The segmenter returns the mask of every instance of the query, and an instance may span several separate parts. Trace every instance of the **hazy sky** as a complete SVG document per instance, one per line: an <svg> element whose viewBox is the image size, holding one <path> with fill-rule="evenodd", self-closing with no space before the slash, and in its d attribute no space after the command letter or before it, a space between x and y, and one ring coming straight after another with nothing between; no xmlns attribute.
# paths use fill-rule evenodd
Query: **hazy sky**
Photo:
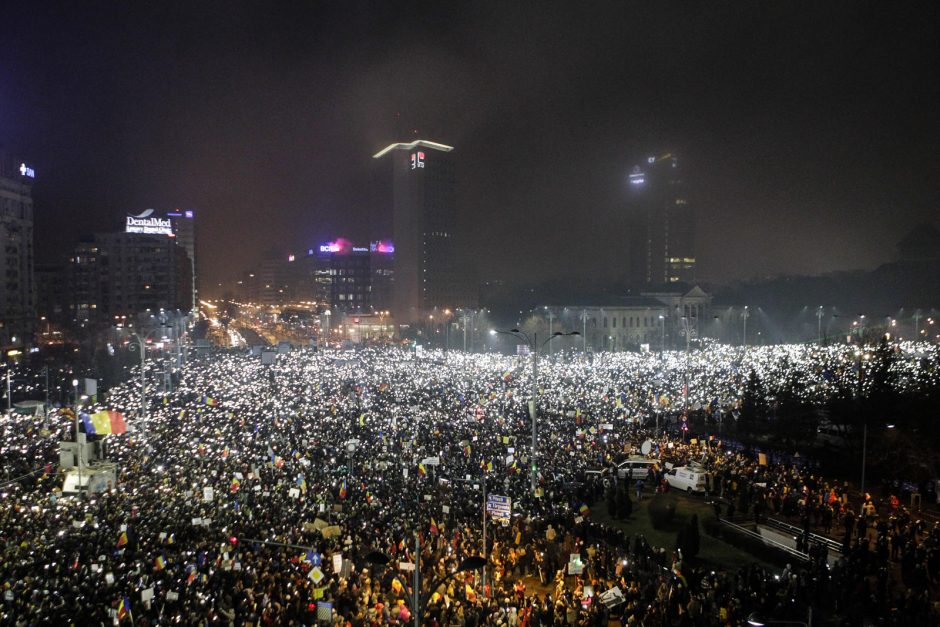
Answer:
<svg viewBox="0 0 940 627"><path fill-rule="evenodd" d="M940 225L940 68L937 3L847 3L343 2L200 2L21 2L5 8L0 23L0 147L34 164L38 257L47 260L81 233L117 229L127 211L184 207L197 211L200 271L208 284L232 278L258 260L266 249L303 250L331 234L367 238L370 221L391 209L391 195L371 154L409 129L456 147L464 261L485 278L540 281L555 275L617 278L626 271L626 174L648 154L669 151L682 155L697 215L699 278L720 281L771 273L813 273L874 266L892 258L896 241L925 219Z"/></svg>

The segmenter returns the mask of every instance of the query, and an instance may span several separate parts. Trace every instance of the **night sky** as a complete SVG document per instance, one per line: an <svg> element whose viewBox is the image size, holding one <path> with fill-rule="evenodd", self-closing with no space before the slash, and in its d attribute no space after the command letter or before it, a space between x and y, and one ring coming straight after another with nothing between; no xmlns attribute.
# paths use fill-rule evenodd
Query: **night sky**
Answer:
<svg viewBox="0 0 940 627"><path fill-rule="evenodd" d="M147 208L196 210L203 292L258 262L265 250L301 250L335 234L363 240L392 201L372 154L392 141L418 136L456 146L460 223L466 235L461 258L483 278L537 283L558 275L616 279L626 271L626 174L647 155L669 151L682 156L698 218L699 278L714 282L781 273L817 273L874 266L892 259L898 238L922 221L940 222L940 65L937 3L611 3L200 2L7 2L0 18L0 148L34 165L37 260L54 260L79 234L119 229L125 214Z"/></svg>

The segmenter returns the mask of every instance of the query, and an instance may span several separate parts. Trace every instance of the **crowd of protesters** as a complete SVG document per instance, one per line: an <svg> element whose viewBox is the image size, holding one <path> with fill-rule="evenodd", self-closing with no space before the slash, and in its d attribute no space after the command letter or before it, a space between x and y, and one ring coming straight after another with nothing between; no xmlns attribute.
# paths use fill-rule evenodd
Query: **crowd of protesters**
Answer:
<svg viewBox="0 0 940 627"><path fill-rule="evenodd" d="M609 625L738 625L756 610L772 616L804 616L809 606L853 622L866 615L893 624L926 624L937 619L929 594L937 583L940 531L899 508L883 515L847 498L846 489L796 466L769 463L704 442L693 445L642 429L654 412L668 416L688 381L692 403L730 411L741 394L744 373L758 366L770 377L801 358L818 375L810 389L818 394L839 377L851 376L850 364L833 350L767 346L733 358L729 354L696 355L691 379L688 356L605 355L590 362L569 356L541 365L537 450L531 451L527 365L499 355L430 352L422 358L398 349L367 349L357 352L303 350L280 355L272 366L246 353L218 353L187 364L164 394L152 376L144 419L135 381L112 389L106 399L87 399L79 414L108 408L125 414L129 433L107 437L107 457L118 465L117 485L80 497L63 495L57 442L73 439L73 417L64 411L50 418L7 414L2 420L2 457L9 465L0 496L2 622L17 625L192 624L273 625L374 625L420 623L426 625ZM653 547L641 536L596 522L590 508L601 507L602 476L584 472L613 463L651 438L664 463L702 462L710 472L709 491L717 503L754 518L773 513L800 519L803 526L845 536L843 556L833 564L822 558L776 573L757 566L717 573L697 568L671 547ZM483 490L513 499L509 520L489 520L483 547ZM464 559L486 555L486 570L457 571ZM916 358L897 367L916 378ZM414 599L413 568L420 574L418 607Z"/></svg>

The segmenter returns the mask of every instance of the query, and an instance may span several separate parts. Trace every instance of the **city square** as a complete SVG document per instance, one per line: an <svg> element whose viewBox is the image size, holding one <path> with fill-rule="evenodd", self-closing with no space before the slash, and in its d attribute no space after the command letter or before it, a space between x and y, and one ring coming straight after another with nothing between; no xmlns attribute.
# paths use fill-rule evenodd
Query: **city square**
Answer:
<svg viewBox="0 0 940 627"><path fill-rule="evenodd" d="M428 1L119 3L28 2L5 7L0 32L0 626L584 627L940 626L940 260L937 8L927 3L774 5L611 2L433 2Z"/></svg>

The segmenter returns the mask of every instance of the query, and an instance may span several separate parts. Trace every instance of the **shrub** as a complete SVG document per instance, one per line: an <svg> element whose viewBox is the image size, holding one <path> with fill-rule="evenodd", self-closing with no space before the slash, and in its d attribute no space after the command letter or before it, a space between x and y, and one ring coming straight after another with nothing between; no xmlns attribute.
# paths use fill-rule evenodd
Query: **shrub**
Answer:
<svg viewBox="0 0 940 627"><path fill-rule="evenodd" d="M656 529L662 529L668 526L674 517L675 513L675 504L668 501L661 495L656 495L651 500L648 509L652 526Z"/></svg>

